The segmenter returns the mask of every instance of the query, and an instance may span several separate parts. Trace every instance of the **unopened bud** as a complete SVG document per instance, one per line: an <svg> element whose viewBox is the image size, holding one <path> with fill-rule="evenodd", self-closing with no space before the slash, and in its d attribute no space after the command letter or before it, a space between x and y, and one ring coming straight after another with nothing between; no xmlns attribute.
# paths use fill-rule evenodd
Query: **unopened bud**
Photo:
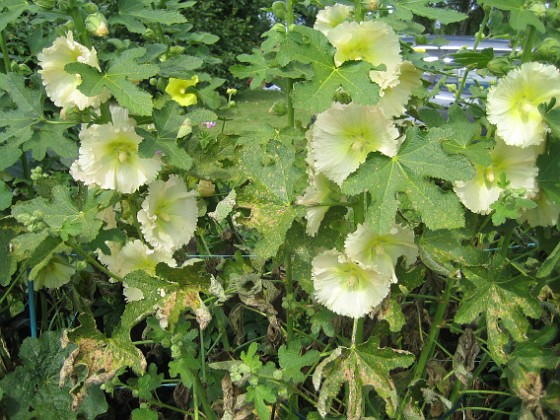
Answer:
<svg viewBox="0 0 560 420"><path fill-rule="evenodd" d="M371 11L375 11L376 10L381 6L382 0L370 0L368 5L368 9Z"/></svg>
<svg viewBox="0 0 560 420"><path fill-rule="evenodd" d="M109 32L107 19L100 13L91 14L87 17L85 22L87 30L92 34L96 36L101 37L107 36Z"/></svg>
<svg viewBox="0 0 560 420"><path fill-rule="evenodd" d="M87 3L85 3L83 7L86 13L89 14L94 14L98 12L98 8L96 4L89 2Z"/></svg>
<svg viewBox="0 0 560 420"><path fill-rule="evenodd" d="M507 57L496 57L488 62L487 67L494 75L501 76L507 74L512 68L510 61Z"/></svg>
<svg viewBox="0 0 560 420"><path fill-rule="evenodd" d="M558 63L560 60L560 41L554 38L550 37L544 39L537 48L535 52L536 57L540 60L553 62L554 63Z"/></svg>
<svg viewBox="0 0 560 420"><path fill-rule="evenodd" d="M207 197L211 196L215 194L215 185L210 181L204 180L200 180L197 188L200 196L203 197Z"/></svg>

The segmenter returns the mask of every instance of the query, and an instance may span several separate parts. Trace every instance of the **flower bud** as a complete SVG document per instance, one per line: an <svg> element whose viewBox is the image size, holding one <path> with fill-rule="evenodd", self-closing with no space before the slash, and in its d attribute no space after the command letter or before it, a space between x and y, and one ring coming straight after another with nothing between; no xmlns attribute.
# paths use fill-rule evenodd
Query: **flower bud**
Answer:
<svg viewBox="0 0 560 420"><path fill-rule="evenodd" d="M375 11L376 10L381 6L382 0L370 0L368 5L368 9L371 11Z"/></svg>
<svg viewBox="0 0 560 420"><path fill-rule="evenodd" d="M203 197L207 197L211 196L215 194L215 185L210 181L204 180L200 180L197 188L200 196Z"/></svg>
<svg viewBox="0 0 560 420"><path fill-rule="evenodd" d="M493 74L500 76L507 74L512 68L510 61L507 57L497 57L488 62L487 67Z"/></svg>
<svg viewBox="0 0 560 420"><path fill-rule="evenodd" d="M560 41L554 38L550 37L549 38L545 38L537 48L535 52L535 55L539 60L548 61L558 64L560 60Z"/></svg>
<svg viewBox="0 0 560 420"><path fill-rule="evenodd" d="M94 14L98 12L98 8L96 4L89 2L84 4L84 9L87 14Z"/></svg>
<svg viewBox="0 0 560 420"><path fill-rule="evenodd" d="M91 14L87 17L85 22L87 30L93 35L100 37L107 36L109 32L107 23L107 19L100 13Z"/></svg>

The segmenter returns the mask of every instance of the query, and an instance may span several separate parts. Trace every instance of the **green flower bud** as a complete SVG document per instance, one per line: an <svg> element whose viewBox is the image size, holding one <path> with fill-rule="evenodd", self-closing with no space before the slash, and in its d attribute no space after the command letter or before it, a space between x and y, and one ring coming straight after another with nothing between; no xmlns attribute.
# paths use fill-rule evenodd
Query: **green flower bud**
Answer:
<svg viewBox="0 0 560 420"><path fill-rule="evenodd" d="M100 37L107 36L109 32L107 19L100 13L90 14L86 19L85 22L87 30L93 35Z"/></svg>
<svg viewBox="0 0 560 420"><path fill-rule="evenodd" d="M259 381L258 377L254 376L252 376L249 380L249 384L253 386L257 386L259 382Z"/></svg>
<svg viewBox="0 0 560 420"><path fill-rule="evenodd" d="M497 57L488 62L487 67L489 71L498 76L506 75L512 68L510 61L507 57Z"/></svg>
<svg viewBox="0 0 560 420"><path fill-rule="evenodd" d="M560 60L560 41L554 38L548 37L550 38L545 38L537 48L535 52L536 57L540 60L553 62L557 64Z"/></svg>
<svg viewBox="0 0 560 420"><path fill-rule="evenodd" d="M282 380L283 376L283 372L280 370L275 370L273 373L273 377L274 379L279 381Z"/></svg>
<svg viewBox="0 0 560 420"><path fill-rule="evenodd" d="M56 0L34 0L33 3L34 3L38 6L44 9L49 9L47 10L53 9L56 3Z"/></svg>
<svg viewBox="0 0 560 420"><path fill-rule="evenodd" d="M275 1L272 5L272 10L274 14L279 18L277 19L283 20L285 19L287 11L286 9L286 5L284 1Z"/></svg>
<svg viewBox="0 0 560 420"><path fill-rule="evenodd" d="M545 16L547 9L545 5L541 3L533 3L529 8L529 10L533 12L537 17L542 18Z"/></svg>
<svg viewBox="0 0 560 420"><path fill-rule="evenodd" d="M84 9L87 14L94 14L98 12L98 8L96 4L89 2L84 4Z"/></svg>

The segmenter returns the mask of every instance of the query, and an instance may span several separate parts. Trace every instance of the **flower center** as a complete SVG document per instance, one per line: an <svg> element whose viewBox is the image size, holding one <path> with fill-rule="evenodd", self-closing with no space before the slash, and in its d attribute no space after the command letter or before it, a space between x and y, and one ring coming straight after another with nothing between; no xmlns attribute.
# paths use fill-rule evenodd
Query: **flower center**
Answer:
<svg viewBox="0 0 560 420"><path fill-rule="evenodd" d="M365 145L365 140L363 135L359 135L359 136L354 137L354 140L351 146L352 150L358 152L363 150Z"/></svg>

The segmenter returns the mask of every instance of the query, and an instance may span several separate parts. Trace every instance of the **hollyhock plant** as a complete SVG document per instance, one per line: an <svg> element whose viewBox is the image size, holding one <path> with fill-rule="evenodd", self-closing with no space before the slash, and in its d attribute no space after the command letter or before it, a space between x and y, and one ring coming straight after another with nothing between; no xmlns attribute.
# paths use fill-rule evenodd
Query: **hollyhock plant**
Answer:
<svg viewBox="0 0 560 420"><path fill-rule="evenodd" d="M78 87L82 82L81 76L77 74L72 74L65 71L65 65L72 63L83 63L100 70L95 48L89 49L74 40L72 32L68 32L65 37L60 37L56 38L51 47L45 48L38 54L38 63L41 68L38 72L41 76L48 97L52 100L55 105L64 109L75 106L80 110L83 110L90 106L96 108L110 97L110 93L105 87L102 93L94 96L87 96L78 90Z"/></svg>
<svg viewBox="0 0 560 420"><path fill-rule="evenodd" d="M101 188L114 190L124 193L131 193L135 191L141 186L155 179L162 166L161 158L157 155L152 158L141 158L138 153L138 147L143 139L134 130L136 123L133 119L128 117L128 110L117 106L111 106L112 122L100 125L94 124L88 126L83 123L79 136L82 142L79 151L79 158L72 166L70 172L75 179L83 182L87 185L96 185Z"/></svg>
<svg viewBox="0 0 560 420"><path fill-rule="evenodd" d="M491 153L492 164L487 167L480 165L475 165L476 171L476 176L472 180L454 182L454 190L463 204L474 213L487 214L491 211L491 204L497 201L503 189L499 184L500 178L505 175L511 189L525 189L527 195L536 193L538 189L536 178L538 174L538 169L536 162L538 151L537 147L522 148L514 146L509 146L501 139L497 137L495 146Z"/></svg>
<svg viewBox="0 0 560 420"><path fill-rule="evenodd" d="M158 180L150 184L148 193L142 204L142 208L137 215L138 220L141 224L141 230L147 242L157 249L173 252L189 242L196 229L198 213L196 201L196 191L188 191L184 182L178 175L171 175L167 181Z"/></svg>
<svg viewBox="0 0 560 420"><path fill-rule="evenodd" d="M329 32L337 26L350 18L354 8L351 6L340 4L334 4L336 5L326 7L318 12L314 26L315 29L321 32L328 37Z"/></svg>
<svg viewBox="0 0 560 420"><path fill-rule="evenodd" d="M338 314L355 318L363 317L382 301L388 294L390 289L390 279L372 267L364 266L350 260L344 255L334 250L330 250L317 255L312 262L312 278L315 291L314 295L317 301L332 311Z"/></svg>
<svg viewBox="0 0 560 420"><path fill-rule="evenodd" d="M416 261L418 254L418 249L414 241L414 232L410 229L397 225L393 226L388 233L382 234L378 234L364 224L359 224L355 232L349 235L345 242L345 253L353 260L358 262L363 265L374 267L383 275L387 276L394 284L398 281L394 269L399 257L404 257L409 265Z"/></svg>
<svg viewBox="0 0 560 420"><path fill-rule="evenodd" d="M500 79L495 87L491 88L488 94L487 117L490 122L496 125L498 134L506 144L512 146L527 147L540 144L545 140L546 134L549 130L537 106L547 103L553 98L560 98L560 72L555 66L534 62L528 62L509 72L504 78Z"/></svg>
<svg viewBox="0 0 560 420"><path fill-rule="evenodd" d="M197 85L199 81L199 77L195 75L190 79L182 79L170 78L167 86L165 90L171 97L172 101L173 100L182 106L189 106L197 104L197 97L195 93L188 90Z"/></svg>
<svg viewBox="0 0 560 420"><path fill-rule="evenodd" d="M369 153L377 151L391 157L397 154L399 132L390 119L388 119L380 108L376 106L359 105L352 103L345 105L335 102L330 109L319 114L311 130L310 159L316 172L322 173L328 178L339 185L366 160Z"/></svg>

